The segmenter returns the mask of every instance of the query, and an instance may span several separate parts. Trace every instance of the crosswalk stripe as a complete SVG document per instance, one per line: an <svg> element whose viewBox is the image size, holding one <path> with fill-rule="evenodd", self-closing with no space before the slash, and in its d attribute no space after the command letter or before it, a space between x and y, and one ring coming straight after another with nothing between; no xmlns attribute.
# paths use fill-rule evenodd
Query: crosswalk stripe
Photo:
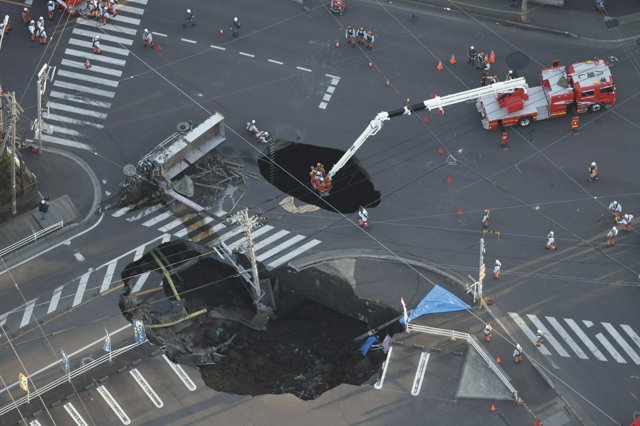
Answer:
<svg viewBox="0 0 640 426"><path fill-rule="evenodd" d="M64 127L53 125L48 124L53 130L54 134L57 133L62 133L68 135L74 136L76 137L82 135L78 131Z"/></svg>
<svg viewBox="0 0 640 426"><path fill-rule="evenodd" d="M100 129L104 128L104 125L97 123L90 122L60 115L56 114L45 113L43 117L47 120L52 120L65 123L70 124L85 126L91 126Z"/></svg>
<svg viewBox="0 0 640 426"><path fill-rule="evenodd" d="M620 326L629 336L636 345L640 348L640 338L630 326L625 324L621 324Z"/></svg>
<svg viewBox="0 0 640 426"><path fill-rule="evenodd" d="M108 34L100 34L100 39L125 45L132 45L134 41L128 38L115 36ZM80 36L84 36L89 37L92 39L97 33L90 31L77 27L72 31L72 33Z"/></svg>
<svg viewBox="0 0 640 426"><path fill-rule="evenodd" d="M73 83L67 82L58 79L53 82L53 87L59 87L81 92L89 93L93 95L102 96L106 97L111 98L115 97L115 92L98 89L91 87L77 84Z"/></svg>
<svg viewBox="0 0 640 426"><path fill-rule="evenodd" d="M115 47L108 45L103 42L102 41L100 47L103 53L105 52L123 56L129 56L129 50ZM86 40L82 40L71 38L68 43L72 45L88 48L92 47L92 41Z"/></svg>
<svg viewBox="0 0 640 426"><path fill-rule="evenodd" d="M563 357L570 357L569 353L568 353L549 331L545 327L543 323L538 319L536 315L527 314L527 316L537 329L543 332L544 336L544 344L548 343Z"/></svg>
<svg viewBox="0 0 640 426"><path fill-rule="evenodd" d="M146 271L141 274L138 277L135 284L132 289L132 293L137 293L143 286L149 276L151 272L152 271Z"/></svg>
<svg viewBox="0 0 640 426"><path fill-rule="evenodd" d="M56 137L44 134L41 135L42 141L55 144L64 146L71 147L83 150L91 151L95 150L91 146L75 141Z"/></svg>
<svg viewBox="0 0 640 426"><path fill-rule="evenodd" d="M215 220L209 216L205 216L202 220L200 220L173 234L175 236L179 238L181 238L185 236L189 233L203 226L205 226L211 222Z"/></svg>
<svg viewBox="0 0 640 426"><path fill-rule="evenodd" d="M123 5L118 5L117 8L118 11L141 15L144 13L144 9L131 6Z"/></svg>
<svg viewBox="0 0 640 426"><path fill-rule="evenodd" d="M521 329L529 340L535 344L536 338L535 334L524 321L517 313L510 313L509 314L514 321ZM551 355L551 352L543 346L537 348L545 355Z"/></svg>
<svg viewBox="0 0 640 426"><path fill-rule="evenodd" d="M546 319L558 333L568 346L577 354L579 358L584 359L588 359L588 357L571 336L567 332L557 320L553 317L547 316Z"/></svg>
<svg viewBox="0 0 640 426"><path fill-rule="evenodd" d="M137 33L137 29L134 29L122 26L110 24L100 24L99 22L92 20L88 20L84 18L79 17L76 21L77 25L82 25L92 27L96 29L96 34L101 34L105 31L134 35Z"/></svg>
<svg viewBox="0 0 640 426"><path fill-rule="evenodd" d="M48 315L56 310L63 290L64 286L60 286L55 289L47 311L47 315Z"/></svg>
<svg viewBox="0 0 640 426"><path fill-rule="evenodd" d="M640 365L640 357L626 341L618 332L613 325L607 322L603 322L601 323L618 344L628 355L631 359L636 365Z"/></svg>
<svg viewBox="0 0 640 426"><path fill-rule="evenodd" d="M19 328L22 328L29 324L37 299L33 299L27 303L22 318Z"/></svg>
<svg viewBox="0 0 640 426"><path fill-rule="evenodd" d="M56 102L48 101L47 106L55 110L60 110L76 114L89 116L95 118L102 119L106 119L108 115L105 113L94 111L84 108L75 107L60 103Z"/></svg>
<svg viewBox="0 0 640 426"><path fill-rule="evenodd" d="M260 241L254 245L254 250L257 251L264 247L281 238L289 234L289 231L285 230L281 230L271 235L263 240Z"/></svg>
<svg viewBox="0 0 640 426"><path fill-rule="evenodd" d="M191 237L190 240L194 242L199 242L208 238L212 236L212 234L215 234L222 229L226 228L226 225L222 223L218 223L212 227L201 232Z"/></svg>
<svg viewBox="0 0 640 426"><path fill-rule="evenodd" d="M104 277L99 293L103 293L104 291L108 290L110 286L112 283L113 276L117 265L117 260L112 260L108 265L107 270Z"/></svg>
<svg viewBox="0 0 640 426"><path fill-rule="evenodd" d="M140 19L134 18L129 17L118 14L118 15L111 17L112 22L113 21L125 23L135 25L133 26L137 26L141 23Z"/></svg>
<svg viewBox="0 0 640 426"><path fill-rule="evenodd" d="M86 81L97 84L103 86L107 86L117 88L120 82L112 80L74 72L61 69L58 72L58 76L66 77L78 80Z"/></svg>
<svg viewBox="0 0 640 426"><path fill-rule="evenodd" d="M564 318L564 320L578 337L580 338L587 348L592 352L595 357L601 361L607 361L606 357L604 356L591 340L582 330L573 319Z"/></svg>
<svg viewBox="0 0 640 426"><path fill-rule="evenodd" d="M149 227L150 227L166 219L171 216L171 213L167 211L164 212L142 223L142 226Z"/></svg>
<svg viewBox="0 0 640 426"><path fill-rule="evenodd" d="M135 262L139 260L143 255L146 247L144 246L146 245L140 245L142 246L138 246L135 251L133 261Z"/></svg>
<svg viewBox="0 0 640 426"><path fill-rule="evenodd" d="M599 333L595 335L596 338L601 344L617 362L623 364L627 364L626 360L619 353L602 333Z"/></svg>
<svg viewBox="0 0 640 426"><path fill-rule="evenodd" d="M244 228L242 226L238 226L238 227L232 229L232 230L225 233L220 236L207 244L208 245L210 246L219 244L221 242L226 241L243 232Z"/></svg>
<svg viewBox="0 0 640 426"><path fill-rule="evenodd" d="M140 4L145 5L147 4L148 0L127 0L127 3L136 3Z"/></svg>
<svg viewBox="0 0 640 426"><path fill-rule="evenodd" d="M82 276L79 282L79 284L76 290L76 293L73 300L72 307L79 305L82 301L89 278L92 272L93 271L89 271L82 275Z"/></svg>
<svg viewBox="0 0 640 426"><path fill-rule="evenodd" d="M92 106L99 107L107 109L111 107L111 102L100 101L90 98L83 96L73 95L51 90L48 97L52 97L62 99L69 101L80 103Z"/></svg>
<svg viewBox="0 0 640 426"><path fill-rule="evenodd" d="M195 216L195 214L187 214L179 218L178 218L167 224L158 229L161 232L169 232L170 230L175 228L181 225Z"/></svg>
<svg viewBox="0 0 640 426"><path fill-rule="evenodd" d="M95 65L91 64L93 65L87 71L95 72L103 74L110 75L117 77L121 77L122 71L105 67ZM71 60L67 59L62 59L61 65L66 67L86 70L85 63Z"/></svg>
<svg viewBox="0 0 640 426"><path fill-rule="evenodd" d="M136 212L126 219L127 221L132 222L136 221L143 217L155 212L164 206L161 204L156 204ZM126 211L122 212L121 216L132 209L126 206ZM122 210L122 209L111 215L114 217L119 217L114 215Z"/></svg>
<svg viewBox="0 0 640 426"><path fill-rule="evenodd" d="M259 261L262 261L271 257L285 249L302 240L306 238L305 236L298 234L274 247L266 252L259 255L255 258Z"/></svg>
<svg viewBox="0 0 640 426"><path fill-rule="evenodd" d="M254 240L273 229L273 226L267 225L263 225L263 226L252 232L252 237ZM235 250L239 248L241 246L246 243L247 239L248 238L244 237L228 245L231 250Z"/></svg>
<svg viewBox="0 0 640 426"><path fill-rule="evenodd" d="M85 52L79 51L74 49L66 48L64 54L66 55L80 57L85 59L89 58L91 62L95 61L107 63L123 67L125 66L126 62L125 60L113 58L107 56L94 54L89 51Z"/></svg>
<svg viewBox="0 0 640 426"><path fill-rule="evenodd" d="M314 239L307 242L301 246L296 249L277 259L269 263L267 266L271 268L274 268L283 264L287 262L291 259L295 257L317 245L322 242L316 239Z"/></svg>

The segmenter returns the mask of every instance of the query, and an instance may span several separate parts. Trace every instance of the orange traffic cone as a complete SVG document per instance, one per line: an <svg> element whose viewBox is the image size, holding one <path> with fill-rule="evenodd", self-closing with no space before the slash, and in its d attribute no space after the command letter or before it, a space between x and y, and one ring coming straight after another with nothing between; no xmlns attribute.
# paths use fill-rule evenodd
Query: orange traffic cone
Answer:
<svg viewBox="0 0 640 426"><path fill-rule="evenodd" d="M502 362L500 357L497 357L496 359L496 363L498 364L502 364L500 363Z"/></svg>
<svg viewBox="0 0 640 426"><path fill-rule="evenodd" d="M219 33L220 36L223 36L224 34L224 29L222 28L220 28Z"/></svg>
<svg viewBox="0 0 640 426"><path fill-rule="evenodd" d="M491 412L495 412L496 410L495 405L492 404L491 408L490 409Z"/></svg>
<svg viewBox="0 0 640 426"><path fill-rule="evenodd" d="M439 62L436 68L438 69L436 70L443 70L444 68L441 61L439 61Z"/></svg>
<svg viewBox="0 0 640 426"><path fill-rule="evenodd" d="M340 43L338 42L336 42L335 46L336 48L340 48Z"/></svg>
<svg viewBox="0 0 640 426"><path fill-rule="evenodd" d="M85 65L85 69L87 69L91 68L91 64L88 58L86 58L86 61L84 67Z"/></svg>
<svg viewBox="0 0 640 426"><path fill-rule="evenodd" d="M449 61L451 65L452 63L452 65L456 63L457 62L455 58L454 54L452 54L450 59Z"/></svg>
<svg viewBox="0 0 640 426"><path fill-rule="evenodd" d="M162 48L160 44L161 43L156 43L154 46L155 50L158 51L162 50Z"/></svg>
<svg viewBox="0 0 640 426"><path fill-rule="evenodd" d="M496 56L494 50L492 50L487 61L490 63L495 63Z"/></svg>

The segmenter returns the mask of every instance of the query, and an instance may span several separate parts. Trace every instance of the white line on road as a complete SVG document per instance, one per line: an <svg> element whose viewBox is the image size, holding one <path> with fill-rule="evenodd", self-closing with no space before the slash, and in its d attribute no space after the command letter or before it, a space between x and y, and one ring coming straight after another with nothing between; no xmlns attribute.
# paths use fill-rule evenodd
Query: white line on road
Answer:
<svg viewBox="0 0 640 426"><path fill-rule="evenodd" d="M137 293L143 286L149 276L150 275L151 271L145 271L145 272L139 275L133 288L132 289L132 293Z"/></svg>
<svg viewBox="0 0 640 426"><path fill-rule="evenodd" d="M127 0L127 3L136 3L140 4L145 5L147 4L148 0Z"/></svg>
<svg viewBox="0 0 640 426"><path fill-rule="evenodd" d="M181 38L181 41L189 43L196 44L197 42L197 41L189 39Z"/></svg>
<svg viewBox="0 0 640 426"><path fill-rule="evenodd" d="M94 20L90 20L83 18L77 18L76 24L83 25L95 28L97 33L99 31L101 35L105 31L110 31L132 35L136 34L138 30L122 26L110 24L101 24Z"/></svg>
<svg viewBox="0 0 640 426"><path fill-rule="evenodd" d="M65 286L60 286L55 289L47 311L47 315L48 315L56 310L61 296L62 291L64 287Z"/></svg>
<svg viewBox="0 0 640 426"><path fill-rule="evenodd" d="M220 50L225 51L226 49L225 47L221 47L216 45L210 45L211 48Z"/></svg>
<svg viewBox="0 0 640 426"><path fill-rule="evenodd" d="M122 5L118 4L117 7L117 11L121 11L139 15L141 15L144 13L144 9L125 5Z"/></svg>
<svg viewBox="0 0 640 426"><path fill-rule="evenodd" d="M322 97L323 101L328 103L330 100L332 96L331 94L327 93Z"/></svg>
<svg viewBox="0 0 640 426"><path fill-rule="evenodd" d="M161 204L156 204L139 211L134 214L126 219L127 221L132 222L139 220L139 219L148 215L162 208L164 206ZM119 209L116 213L119 213L124 210L122 213L117 216L114 213L113 217L119 217L124 214L131 210L134 206L128 206L123 209Z"/></svg>
<svg viewBox="0 0 640 426"><path fill-rule="evenodd" d="M85 126L91 126L100 129L104 127L102 124L90 122L69 117L63 116L56 114L45 114L44 117L47 120L52 120L70 124ZM88 145L80 144L88 147L90 151L92 149Z"/></svg>
<svg viewBox="0 0 640 426"><path fill-rule="evenodd" d="M531 314L527 314L527 316L532 323L544 334L544 344L548 343L563 357L570 357L570 355L555 338L548 330L540 320L536 316Z"/></svg>
<svg viewBox="0 0 640 426"><path fill-rule="evenodd" d="M430 357L430 354L426 352L422 352L420 358L418 366L416 372L413 384L411 391L412 396L418 396L420 392L424 377L427 369L427 365Z"/></svg>
<svg viewBox="0 0 640 426"><path fill-rule="evenodd" d="M620 324L621 328L625 331L638 347L640 348L640 338L630 326L625 324Z"/></svg>
<svg viewBox="0 0 640 426"><path fill-rule="evenodd" d="M164 212L142 223L142 226L149 227L150 227L162 221L171 216L171 212Z"/></svg>
<svg viewBox="0 0 640 426"><path fill-rule="evenodd" d="M111 98L115 97L115 92L97 89L92 87L76 84L74 83L64 82L60 80L56 80L53 84L54 87L59 87L87 93L94 95L107 97Z"/></svg>
<svg viewBox="0 0 640 426"><path fill-rule="evenodd" d="M211 222L213 222L214 219L208 216L207 216L202 219L202 225L198 226L198 228L189 229L193 226L194 226L198 225L200 221L199 221L192 225L182 229L178 231L173 234L175 237L181 238L185 236L190 232L196 229L200 229L201 227L205 226Z"/></svg>
<svg viewBox="0 0 640 426"><path fill-rule="evenodd" d="M606 357L603 355L593 342L582 330L573 319L564 318L565 321L573 331L582 341L588 349L592 352L595 357L601 361L607 361Z"/></svg>
<svg viewBox="0 0 640 426"><path fill-rule="evenodd" d="M627 362L606 338L602 333L595 334L595 336L602 345L609 353L618 363L627 364Z"/></svg>
<svg viewBox="0 0 640 426"><path fill-rule="evenodd" d="M78 80L87 81L102 86L106 86L116 88L120 82L112 80L79 73L74 72L61 69L58 73L58 76L66 77Z"/></svg>
<svg viewBox="0 0 640 426"><path fill-rule="evenodd" d="M257 251L259 250L263 247L283 237L288 234L289 234L289 231L285 230L281 230L259 242L254 245L254 250Z"/></svg>
<svg viewBox="0 0 640 426"><path fill-rule="evenodd" d="M72 307L74 307L81 303L81 302L83 298L87 283L90 276L93 271L94 270L89 270L89 271L82 275L80 279L72 305Z"/></svg>
<svg viewBox="0 0 640 426"><path fill-rule="evenodd" d="M188 214L180 218L178 218L167 224L157 229L161 232L167 232L179 226L185 222L189 220L195 216L195 214Z"/></svg>
<svg viewBox="0 0 640 426"><path fill-rule="evenodd" d="M75 148L88 151L94 151L93 147L89 146L89 145L78 142L71 140L56 137L44 134L43 133L41 137L44 142L61 145L63 146ZM52 118L53 120L53 116L49 116Z"/></svg>
<svg viewBox="0 0 640 426"><path fill-rule="evenodd" d="M268 59L268 62L275 64L281 65L285 64L283 62L271 59Z"/></svg>
<svg viewBox="0 0 640 426"><path fill-rule="evenodd" d="M118 14L116 15L111 17L111 20L124 23L131 24L134 26L138 26L140 23L140 19L134 18L129 17Z"/></svg>
<svg viewBox="0 0 640 426"><path fill-rule="evenodd" d="M509 314L514 321L521 329L529 340L535 344L536 340L535 334L529 327L521 317L516 313L510 313ZM540 352L547 356L551 355L551 352L543 346L538 348Z"/></svg>
<svg viewBox="0 0 640 426"><path fill-rule="evenodd" d="M579 358L584 359L588 359L588 357L574 340L554 317L547 316L546 319L558 333L568 346L577 354Z"/></svg>
<svg viewBox="0 0 640 426"><path fill-rule="evenodd" d="M248 53L240 51L239 53L238 51L239 55L250 57L253 58L255 57L255 55Z"/></svg>
<svg viewBox="0 0 640 426"><path fill-rule="evenodd" d="M335 79L340 80L340 77L330 74L325 74L325 76L331 78L331 79Z"/></svg>
<svg viewBox="0 0 640 426"><path fill-rule="evenodd" d="M127 38L115 36L107 34L102 34L101 32L100 37L101 41L107 41L114 42L119 44L128 45L133 45L133 40ZM77 27L71 32L74 34L93 38L97 33L90 31Z"/></svg>
<svg viewBox="0 0 640 426"><path fill-rule="evenodd" d="M164 404L157 394L142 375L137 368L130 370L129 372L152 402L157 408L163 408Z"/></svg>
<svg viewBox="0 0 640 426"><path fill-rule="evenodd" d="M257 256L256 258L259 262L267 259L271 257L302 240L307 237L298 234L285 241L265 252Z"/></svg>
<svg viewBox="0 0 640 426"><path fill-rule="evenodd" d="M107 389L103 385L96 388L98 392L103 398L123 424L128 425L132 422L130 419L118 403L113 397Z"/></svg>
<svg viewBox="0 0 640 426"><path fill-rule="evenodd" d="M65 93L52 90L48 96L73 102L81 103L83 104L107 109L111 107L111 103L104 101L100 101L84 96L73 95Z"/></svg>
<svg viewBox="0 0 640 426"><path fill-rule="evenodd" d="M108 115L105 113L90 110L85 108L81 108L59 103L58 102L48 101L47 106L53 109L59 111L59 110L69 112L80 115L84 115L95 118L100 119L106 119Z"/></svg>
<svg viewBox="0 0 640 426"><path fill-rule="evenodd" d="M333 94L335 90L335 86L331 86L331 85L327 88L326 92L332 94Z"/></svg>
<svg viewBox="0 0 640 426"><path fill-rule="evenodd" d="M390 345L388 353L387 351L387 356L383 364L383 367L382 374L379 380L374 384L374 388L378 390L380 390L383 386L386 375L387 370L391 356L393 348L394 347Z"/></svg>
<svg viewBox="0 0 640 426"><path fill-rule="evenodd" d="M154 31L152 31L152 32L154 36L156 35L162 37L166 37L164 38L168 37L167 34L161 33Z"/></svg>
<svg viewBox="0 0 640 426"><path fill-rule="evenodd" d="M273 226L268 225L264 225L252 232L252 237L254 241L260 236L268 232L273 229ZM247 241L247 237L244 237L228 245L229 249L231 250L235 250L237 249Z"/></svg>
<svg viewBox="0 0 640 426"><path fill-rule="evenodd" d="M133 261L135 262L141 258L143 254L145 249L145 245L140 245L142 246L138 246L135 251Z"/></svg>
<svg viewBox="0 0 640 426"><path fill-rule="evenodd" d="M329 104L325 102L321 102L318 107L321 109L326 109L326 108L328 105Z"/></svg>
<svg viewBox="0 0 640 426"><path fill-rule="evenodd" d="M25 326L29 324L37 299L32 299L34 300L29 301L25 309L19 328L23 328Z"/></svg>
<svg viewBox="0 0 640 426"><path fill-rule="evenodd" d="M162 357L169 365L174 372L180 379L184 383L188 390L192 391L196 391L196 386L190 377L189 377L181 366L173 363L170 359L163 354Z"/></svg>
<svg viewBox="0 0 640 426"><path fill-rule="evenodd" d="M310 69L298 66L296 68L299 70L307 72L312 72L312 70Z"/></svg>
<svg viewBox="0 0 640 426"><path fill-rule="evenodd" d="M86 422L70 401L63 406L65 410L74 421L77 426L88 426Z"/></svg>
<svg viewBox="0 0 640 426"><path fill-rule="evenodd" d="M301 246L294 250L279 258L274 260L268 264L268 267L274 268L289 261L291 259L295 257L317 245L322 242L316 239L314 239L307 242Z"/></svg>
<svg viewBox="0 0 640 426"><path fill-rule="evenodd" d="M129 50L115 47L111 46L101 43L101 48L102 52L112 53L118 55L125 56L129 56ZM92 46L92 41L82 40L72 38L68 40L68 44L81 47L88 48Z"/></svg>
<svg viewBox="0 0 640 426"><path fill-rule="evenodd" d="M624 339L613 326L613 325L607 322L602 322L602 324L609 333L624 350L629 356L636 365L640 365L640 358L636 352L633 349Z"/></svg>
<svg viewBox="0 0 640 426"><path fill-rule="evenodd" d="M91 62L96 61L100 62L104 62L115 65L124 67L127 61L119 59L108 57L109 56L99 55L93 54L89 51L84 52L73 49L67 48L64 53L66 55L80 57L84 59L89 58Z"/></svg>
<svg viewBox="0 0 640 426"><path fill-rule="evenodd" d="M33 419L35 420L30 421L29 425L32 426L41 426L41 424L37 419Z"/></svg>
<svg viewBox="0 0 640 426"><path fill-rule="evenodd" d="M102 293L108 289L112 283L112 279L117 265L117 260L112 260L108 265L107 270L104 277L99 293Z"/></svg>

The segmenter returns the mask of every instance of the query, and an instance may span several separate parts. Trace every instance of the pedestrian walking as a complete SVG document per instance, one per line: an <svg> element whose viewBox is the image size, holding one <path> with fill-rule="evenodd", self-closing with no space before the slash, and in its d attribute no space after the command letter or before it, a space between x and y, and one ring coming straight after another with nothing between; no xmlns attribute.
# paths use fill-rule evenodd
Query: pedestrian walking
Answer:
<svg viewBox="0 0 640 426"><path fill-rule="evenodd" d="M543 337L543 333L542 331L538 329L536 333L536 346L539 347L544 343Z"/></svg>
<svg viewBox="0 0 640 426"><path fill-rule="evenodd" d="M47 40L47 35L45 30L43 29L45 28L40 28L38 31L38 38L41 45L42 45L46 44Z"/></svg>
<svg viewBox="0 0 640 426"><path fill-rule="evenodd" d="M31 21L31 17L29 9L25 7L21 13L21 16L24 24L28 26Z"/></svg>
<svg viewBox="0 0 640 426"><path fill-rule="evenodd" d="M368 212L363 206L359 206L358 214L359 218L358 221L358 225L365 229L369 228L369 219Z"/></svg>
<svg viewBox="0 0 640 426"><path fill-rule="evenodd" d="M54 17L54 13L56 6L53 0L49 0L47 4L48 18L48 20L52 21Z"/></svg>
<svg viewBox="0 0 640 426"><path fill-rule="evenodd" d="M617 223L622 212L622 208L621 204L616 201L613 201L608 207L611 212L613 216L614 222Z"/></svg>
<svg viewBox="0 0 640 426"><path fill-rule="evenodd" d="M375 38L371 30L369 30L366 35L365 39L366 43L366 48L371 49L372 49Z"/></svg>
<svg viewBox="0 0 640 426"><path fill-rule="evenodd" d="M484 338L486 342L490 342L492 338L492 327L490 323L487 323L483 331L484 335Z"/></svg>
<svg viewBox="0 0 640 426"><path fill-rule="evenodd" d="M45 197L40 201L38 209L40 213L40 219L42 220L46 220L46 216L49 208L49 201L48 203L49 198Z"/></svg>
<svg viewBox="0 0 640 426"><path fill-rule="evenodd" d="M499 279L501 274L501 263L497 258L495 261L493 273L494 275L494 279Z"/></svg>
<svg viewBox="0 0 640 426"><path fill-rule="evenodd" d="M550 231L547 236L546 250L547 249L557 250L557 247L554 236L554 231Z"/></svg>
<svg viewBox="0 0 640 426"><path fill-rule="evenodd" d="M598 171L597 165L596 162L592 162L589 167L588 170L588 182L597 181L599 180Z"/></svg>
<svg viewBox="0 0 640 426"><path fill-rule="evenodd" d="M483 229L488 229L489 223L490 212L488 209L484 209L486 210L483 210L482 221Z"/></svg>
<svg viewBox="0 0 640 426"><path fill-rule="evenodd" d="M622 218L619 222L619 223L623 225L623 231L626 232L631 232L631 221L633 220L634 216L631 214L624 214Z"/></svg>
<svg viewBox="0 0 640 426"><path fill-rule="evenodd" d="M239 36L239 30L241 26L237 17L234 17L231 25L230 28L232 31L232 35L235 39L236 38Z"/></svg>
<svg viewBox="0 0 640 426"><path fill-rule="evenodd" d="M474 46L472 46L474 45L470 46L467 52L467 55L468 59L467 63L472 65L475 64L477 57L477 53Z"/></svg>
<svg viewBox="0 0 640 426"><path fill-rule="evenodd" d="M195 14L190 10L192 9L187 9L185 19L182 25L184 27L186 27L187 24L190 24L191 27L195 26L194 20Z"/></svg>
<svg viewBox="0 0 640 426"><path fill-rule="evenodd" d="M143 34L143 39L144 47L152 47L153 45L153 36L152 32L145 28Z"/></svg>
<svg viewBox="0 0 640 426"><path fill-rule="evenodd" d="M616 227L614 226L607 234L607 244L608 246L612 246L615 245L615 238L617 237L618 233L618 231Z"/></svg>
<svg viewBox="0 0 640 426"><path fill-rule="evenodd" d="M36 36L37 34L36 25L35 21L31 20L28 29L29 31L31 36L30 37L32 42L35 42Z"/></svg>
<svg viewBox="0 0 640 426"><path fill-rule="evenodd" d="M100 54L102 53L100 45L100 39L99 35L96 35L92 40L92 50L94 54Z"/></svg>
<svg viewBox="0 0 640 426"><path fill-rule="evenodd" d="M521 363L522 359L522 347L518 344L517 344L514 350L513 355L513 359L515 364L517 364Z"/></svg>

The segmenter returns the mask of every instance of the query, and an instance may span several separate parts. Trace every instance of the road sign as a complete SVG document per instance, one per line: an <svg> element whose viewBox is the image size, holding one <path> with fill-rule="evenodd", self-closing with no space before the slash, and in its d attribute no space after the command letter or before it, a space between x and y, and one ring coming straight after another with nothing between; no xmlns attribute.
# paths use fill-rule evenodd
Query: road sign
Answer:
<svg viewBox="0 0 640 426"><path fill-rule="evenodd" d="M133 320L133 323L135 338L136 343L142 343L146 341L146 335L143 322L140 320Z"/></svg>

